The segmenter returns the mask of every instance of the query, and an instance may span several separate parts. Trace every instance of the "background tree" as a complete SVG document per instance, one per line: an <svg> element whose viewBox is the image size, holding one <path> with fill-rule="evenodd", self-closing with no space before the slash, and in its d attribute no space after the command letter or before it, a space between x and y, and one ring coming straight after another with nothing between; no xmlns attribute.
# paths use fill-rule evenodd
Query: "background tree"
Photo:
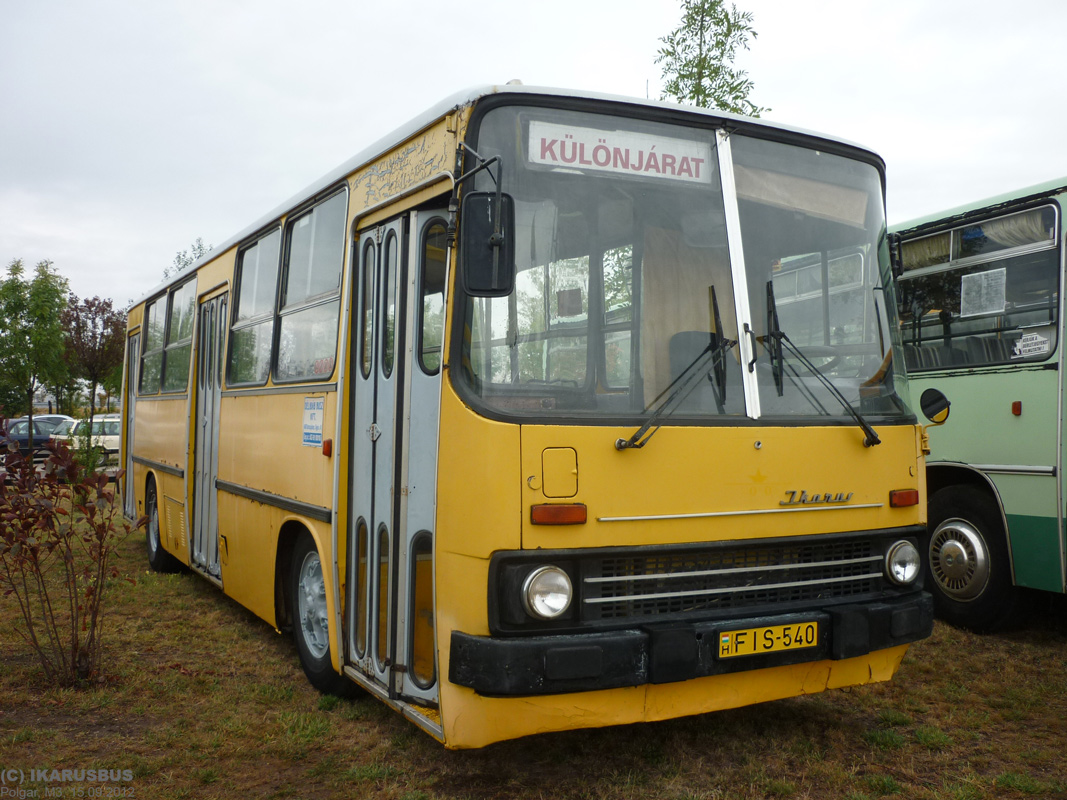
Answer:
<svg viewBox="0 0 1067 800"><path fill-rule="evenodd" d="M180 272L186 269L212 250L212 245L205 245L201 237L197 237L188 251L182 250L177 252L171 265L163 270L163 279L166 280L176 275Z"/></svg>
<svg viewBox="0 0 1067 800"><path fill-rule="evenodd" d="M51 261L42 261L37 264L32 278L27 279L22 261L16 258L8 266L8 277L0 282L0 386L4 387L2 394L11 399L5 405L7 414L25 413L30 416L32 429L33 399L37 390L45 385L60 382L66 369L63 357L64 333L62 314L66 302L67 280L54 271Z"/></svg>
<svg viewBox="0 0 1067 800"><path fill-rule="evenodd" d="M728 8L725 0L682 0L682 18L680 26L661 40L662 44L655 63L662 63L665 83L661 97L706 108L710 107L755 117L768 110L755 105L747 98L754 85L745 71L732 67L738 48L749 49L749 38L755 39L758 35L751 25L753 18L751 12L739 12L732 2Z"/></svg>
<svg viewBox="0 0 1067 800"><path fill-rule="evenodd" d="M96 415L96 387L108 383L117 369L121 373L124 354L125 314L114 309L112 300L95 297L83 300L72 294L63 313L63 326L66 331L67 339L65 356L71 372L88 383L89 395L90 420Z"/></svg>
<svg viewBox="0 0 1067 800"><path fill-rule="evenodd" d="M101 378L101 386L106 393L107 397L107 406L106 410L110 412L112 403L114 399L120 396L122 387L124 353L120 358L119 362L107 373ZM125 325L125 318L122 324Z"/></svg>
<svg viewBox="0 0 1067 800"><path fill-rule="evenodd" d="M47 382L44 389L56 399L55 413L65 414L73 416L74 410L79 407L79 383L76 377L67 370L61 379Z"/></svg>

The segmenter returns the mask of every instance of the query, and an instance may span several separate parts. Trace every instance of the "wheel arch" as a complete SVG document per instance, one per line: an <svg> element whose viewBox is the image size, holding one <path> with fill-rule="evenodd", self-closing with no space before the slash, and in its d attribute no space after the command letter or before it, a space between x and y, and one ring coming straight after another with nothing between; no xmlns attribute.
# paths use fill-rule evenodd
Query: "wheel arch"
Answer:
<svg viewBox="0 0 1067 800"><path fill-rule="evenodd" d="M988 474L973 466L962 462L931 462L927 461L927 485L928 499L938 491L953 486L969 486L989 496L995 505L1006 541L1012 583L1015 584L1015 574L1011 534L999 490Z"/></svg>
<svg viewBox="0 0 1067 800"><path fill-rule="evenodd" d="M289 577L292 566L292 558L296 543L302 534L307 534L315 544L321 556L322 548L314 529L299 519L287 519L281 525L277 539L274 575L275 579L275 608L276 628L290 633L292 624Z"/></svg>
<svg viewBox="0 0 1067 800"><path fill-rule="evenodd" d="M147 507L147 500L149 489L152 488L156 493L158 503L158 483L154 470L149 469L145 474L144 481L144 491L143 500Z"/></svg>

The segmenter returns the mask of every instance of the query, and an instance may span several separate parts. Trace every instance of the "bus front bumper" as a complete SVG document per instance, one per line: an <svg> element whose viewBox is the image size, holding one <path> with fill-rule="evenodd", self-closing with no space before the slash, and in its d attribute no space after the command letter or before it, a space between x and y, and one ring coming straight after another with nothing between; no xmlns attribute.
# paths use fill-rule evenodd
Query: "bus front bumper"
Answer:
<svg viewBox="0 0 1067 800"><path fill-rule="evenodd" d="M904 598L777 615L693 623L680 622L644 625L626 630L558 635L493 637L476 636L456 631L452 633L448 680L486 696L524 696L568 693L682 681L705 676L817 661L847 659L924 639L933 631L933 598L925 592ZM735 631L753 631L815 622L818 626L817 642L807 647L723 658L719 653L723 636Z"/></svg>

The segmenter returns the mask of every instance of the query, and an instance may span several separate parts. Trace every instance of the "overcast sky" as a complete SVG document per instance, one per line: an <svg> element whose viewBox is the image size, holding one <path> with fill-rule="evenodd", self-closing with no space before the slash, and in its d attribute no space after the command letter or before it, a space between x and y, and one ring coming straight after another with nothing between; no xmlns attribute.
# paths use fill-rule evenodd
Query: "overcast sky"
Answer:
<svg viewBox="0 0 1067 800"><path fill-rule="evenodd" d="M397 126L456 91L517 78L523 83L658 98L662 80L655 58L660 39L679 23L678 0L389 1L350 0L0 0L0 268L19 257L29 265L49 258L80 297L99 295L123 304L152 290L177 253L198 238L217 245ZM739 61L756 84L751 100L771 109L763 118L846 138L876 150L888 163L888 217L894 223L1067 174L1067 107L1057 89L1067 24L1067 2L1036 0L1012 4L982 0L736 0L737 8L752 12L758 37Z"/></svg>

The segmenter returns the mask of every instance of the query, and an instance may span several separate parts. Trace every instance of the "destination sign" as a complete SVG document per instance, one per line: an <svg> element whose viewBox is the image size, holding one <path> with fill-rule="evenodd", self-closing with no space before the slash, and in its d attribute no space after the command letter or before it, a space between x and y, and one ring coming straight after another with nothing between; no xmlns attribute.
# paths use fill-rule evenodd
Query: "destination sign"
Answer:
<svg viewBox="0 0 1067 800"><path fill-rule="evenodd" d="M710 183L713 169L712 150L710 143L624 131L611 131L534 121L529 125L529 162L540 165L652 177L685 182Z"/></svg>

